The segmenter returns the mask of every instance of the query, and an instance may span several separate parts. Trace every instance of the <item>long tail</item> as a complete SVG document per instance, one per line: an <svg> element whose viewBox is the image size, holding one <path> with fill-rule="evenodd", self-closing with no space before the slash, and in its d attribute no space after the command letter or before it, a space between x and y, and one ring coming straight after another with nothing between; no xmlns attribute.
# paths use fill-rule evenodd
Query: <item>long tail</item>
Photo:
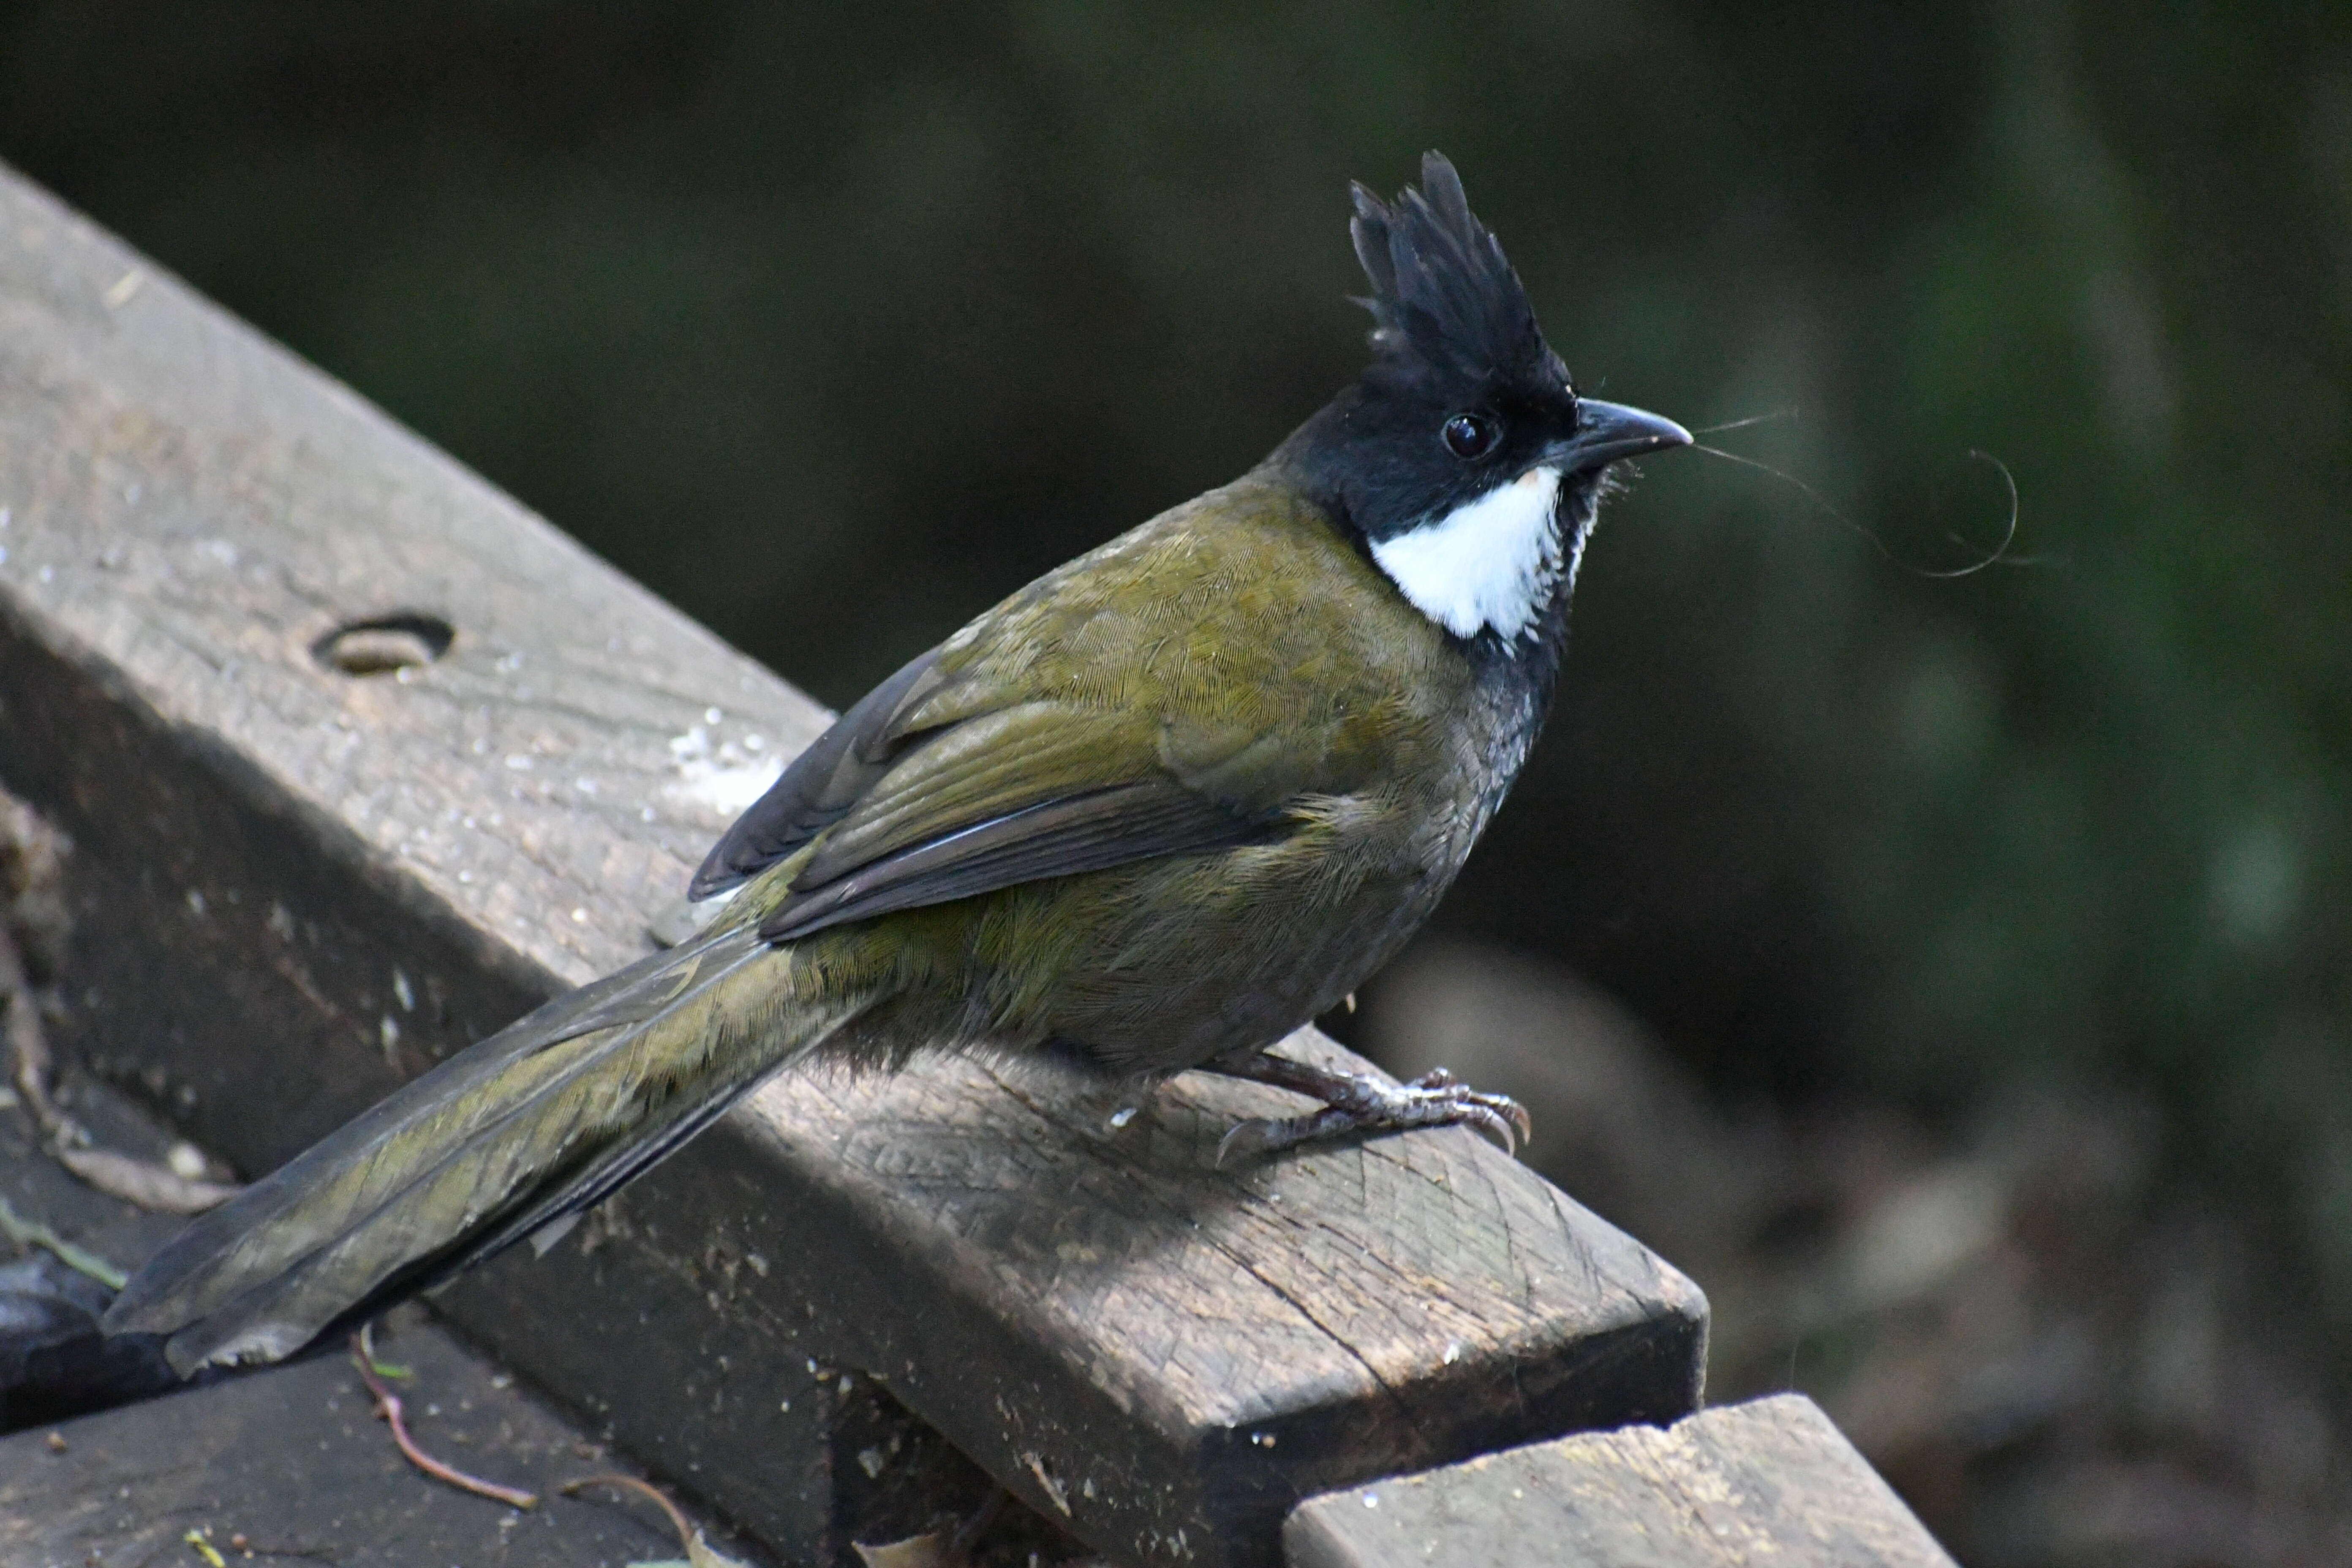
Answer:
<svg viewBox="0 0 2352 1568"><path fill-rule="evenodd" d="M545 1006L429 1071L182 1233L132 1278L105 1317L107 1331L167 1334L166 1355L184 1374L209 1363L280 1359L335 1324L352 1321L585 1209L680 1145L774 1068L804 1054L863 1010L864 998L829 999L798 973L798 955L738 926L652 956Z"/></svg>

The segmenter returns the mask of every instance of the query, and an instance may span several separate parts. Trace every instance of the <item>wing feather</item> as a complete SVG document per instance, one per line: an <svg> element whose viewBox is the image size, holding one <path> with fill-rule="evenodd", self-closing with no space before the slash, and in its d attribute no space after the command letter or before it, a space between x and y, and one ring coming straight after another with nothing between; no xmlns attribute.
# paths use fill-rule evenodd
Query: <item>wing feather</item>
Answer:
<svg viewBox="0 0 2352 1568"><path fill-rule="evenodd" d="M1368 570L1324 520L1282 491L1246 481L1174 510L1032 584L901 670L844 714L720 839L692 884L698 900L777 869L758 889L760 935L785 942L846 921L1140 860L1265 841L1287 830L1301 798L1354 789L1411 724L1400 669L1420 656L1378 630L1307 616Z"/></svg>
<svg viewBox="0 0 2352 1568"><path fill-rule="evenodd" d="M936 688L940 650L935 648L911 661L855 705L796 757L761 797L744 812L713 847L689 885L688 899L698 901L738 886L795 852L854 807L910 737L894 728L903 710Z"/></svg>
<svg viewBox="0 0 2352 1568"><path fill-rule="evenodd" d="M903 909L945 902L1050 877L1073 875L1156 857L1208 851L1265 839L1282 831L1281 822L1249 819L1171 782L1147 781L1034 804L866 862L835 879L794 891L760 927L763 938L790 941L835 924Z"/></svg>

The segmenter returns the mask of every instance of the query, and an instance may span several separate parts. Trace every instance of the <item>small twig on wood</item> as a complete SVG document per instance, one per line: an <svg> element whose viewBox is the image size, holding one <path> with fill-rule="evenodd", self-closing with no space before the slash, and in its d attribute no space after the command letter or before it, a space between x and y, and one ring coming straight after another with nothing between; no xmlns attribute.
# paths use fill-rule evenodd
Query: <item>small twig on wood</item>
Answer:
<svg viewBox="0 0 2352 1568"><path fill-rule="evenodd" d="M68 1267L113 1290L120 1291L127 1281L127 1272L97 1254L66 1240L47 1224L21 1215L5 1198L0 1198L0 1235L18 1247L38 1247L50 1253Z"/></svg>
<svg viewBox="0 0 2352 1568"><path fill-rule="evenodd" d="M666 1493L638 1478L618 1473L602 1473L562 1483L559 1490L568 1497L594 1485L635 1492L647 1498L661 1509L679 1539L689 1568L748 1568L745 1564L711 1548L701 1533Z"/></svg>
<svg viewBox="0 0 2352 1568"><path fill-rule="evenodd" d="M507 1487L460 1471L430 1456L415 1444L405 1427L402 1400L388 1388L376 1372L371 1349L361 1333L353 1333L351 1342L352 1357L376 1404L378 1415L386 1420L402 1455L422 1471L460 1489L525 1510L536 1508L538 1500L535 1492Z"/></svg>
<svg viewBox="0 0 2352 1568"><path fill-rule="evenodd" d="M252 1541L241 1533L231 1535L229 1548L249 1558L288 1558L311 1561L331 1565L338 1564L341 1559L332 1548L306 1546L298 1544L273 1546Z"/></svg>
<svg viewBox="0 0 2352 1568"><path fill-rule="evenodd" d="M19 1095L45 1132L57 1123L69 1121L55 1103L47 1089L51 1062L39 1021L37 1007L17 944L5 923L0 923L0 1005L6 1012L6 1035L15 1065L15 1079Z"/></svg>
<svg viewBox="0 0 2352 1568"><path fill-rule="evenodd" d="M602 1486L615 1489L634 1491L654 1502L665 1514L683 1544L689 1542L697 1532L683 1512L666 1493L638 1478L618 1473L601 1473L561 1483L559 1490L564 1495L571 1496L590 1487Z"/></svg>
<svg viewBox="0 0 2352 1568"><path fill-rule="evenodd" d="M413 1369L407 1366L383 1361L376 1354L373 1341L373 1321L362 1325L358 1331L360 1349L369 1366L379 1377L405 1382L415 1377Z"/></svg>

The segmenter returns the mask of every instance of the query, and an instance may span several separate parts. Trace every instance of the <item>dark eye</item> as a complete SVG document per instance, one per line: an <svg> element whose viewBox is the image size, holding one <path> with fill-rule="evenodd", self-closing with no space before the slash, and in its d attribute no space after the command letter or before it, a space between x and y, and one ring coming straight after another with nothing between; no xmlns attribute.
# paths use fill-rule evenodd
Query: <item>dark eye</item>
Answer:
<svg viewBox="0 0 2352 1568"><path fill-rule="evenodd" d="M1448 420L1443 428L1443 437L1450 451L1460 459L1468 460L1484 456L1494 447L1500 436L1499 423L1491 417L1477 414L1458 414Z"/></svg>

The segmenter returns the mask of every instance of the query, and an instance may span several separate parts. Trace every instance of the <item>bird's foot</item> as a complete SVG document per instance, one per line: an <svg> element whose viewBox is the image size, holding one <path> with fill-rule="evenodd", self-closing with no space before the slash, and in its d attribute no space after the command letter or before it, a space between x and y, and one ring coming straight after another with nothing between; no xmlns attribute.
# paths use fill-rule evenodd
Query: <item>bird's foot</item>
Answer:
<svg viewBox="0 0 2352 1568"><path fill-rule="evenodd" d="M1531 1132L1527 1110L1509 1097L1473 1090L1441 1067L1403 1084L1391 1084L1372 1076L1340 1072L1261 1052L1237 1063L1213 1065L1209 1070L1286 1089L1323 1102L1324 1110L1302 1117L1254 1119L1235 1124L1220 1143L1216 1161L1221 1166L1236 1154L1266 1154L1328 1137L1465 1124L1489 1133L1511 1154Z"/></svg>

